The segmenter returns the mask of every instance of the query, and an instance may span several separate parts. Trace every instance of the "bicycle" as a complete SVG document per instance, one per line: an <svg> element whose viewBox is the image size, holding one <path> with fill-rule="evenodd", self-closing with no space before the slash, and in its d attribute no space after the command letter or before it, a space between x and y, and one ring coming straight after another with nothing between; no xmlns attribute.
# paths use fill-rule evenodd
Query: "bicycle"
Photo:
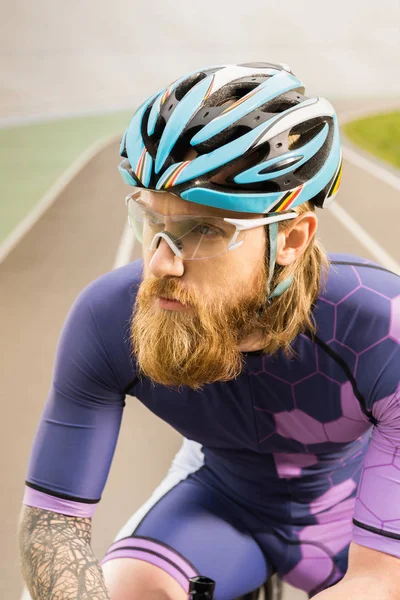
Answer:
<svg viewBox="0 0 400 600"><path fill-rule="evenodd" d="M237 600L282 600L283 591L281 579L275 574L274 574L259 588L236 599ZM212 579L202 576L190 578L189 599L196 600L212 600L215 583Z"/></svg>

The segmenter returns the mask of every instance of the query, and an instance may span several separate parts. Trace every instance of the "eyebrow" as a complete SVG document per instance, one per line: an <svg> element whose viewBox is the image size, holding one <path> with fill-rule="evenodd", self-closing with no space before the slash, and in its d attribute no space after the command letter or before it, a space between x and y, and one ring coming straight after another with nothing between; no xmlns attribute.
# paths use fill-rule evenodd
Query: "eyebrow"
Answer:
<svg viewBox="0 0 400 600"><path fill-rule="evenodd" d="M206 213L202 214L201 212L185 213L166 214L159 212L153 208L146 202L141 199L141 190L131 196L133 199L138 200L140 205L144 208L162 216L184 216L211 217L222 218L220 219L229 218L244 219L248 218L251 219L257 218L258 215L265 216L263 213L244 213L240 212L240 217L235 211L231 211L233 214L220 214ZM206 207L212 210L213 207ZM207 206L205 205L195 205L198 206Z"/></svg>
<svg viewBox="0 0 400 600"><path fill-rule="evenodd" d="M203 217L208 218L206 217L224 218L224 216L217 214L197 212L187 212L181 213L165 214L158 211L151 207L148 203L144 202L139 199L138 203L139 203L142 208L148 211L150 211L156 214L164 216L195 217Z"/></svg>

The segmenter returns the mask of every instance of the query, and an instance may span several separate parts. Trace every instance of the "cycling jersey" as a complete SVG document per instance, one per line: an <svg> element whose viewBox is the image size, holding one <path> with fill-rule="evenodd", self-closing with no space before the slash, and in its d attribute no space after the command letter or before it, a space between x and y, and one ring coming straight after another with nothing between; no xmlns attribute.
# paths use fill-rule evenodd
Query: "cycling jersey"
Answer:
<svg viewBox="0 0 400 600"><path fill-rule="evenodd" d="M174 472L166 493L158 492L135 526L129 524L107 554L107 559L117 558L123 554L152 562L168 570L185 586L189 576L199 571L217 579L216 598L221 600L242 592L239 581L234 591L217 581L253 549L253 567L246 570L247 590L264 579L271 570L278 570L287 580L313 594L338 580L345 573L349 540L400 557L400 278L363 258L332 254L329 276L312 311L317 326L316 335L306 333L295 338L292 357L280 352L271 357L260 352L244 353L244 371L233 381L208 384L200 392L184 387L178 391L138 377L130 346L130 319L142 273L141 260L104 275L88 286L77 299L61 333L51 390L36 435L30 461L24 503L70 515L91 516L103 490L114 453L126 396L134 396L201 449L201 460L178 477ZM197 550L195 534L178 535L183 520L197 524L198 537L202 535L199 523L208 514L218 536L215 556ZM236 563L228 557L237 550Z"/></svg>

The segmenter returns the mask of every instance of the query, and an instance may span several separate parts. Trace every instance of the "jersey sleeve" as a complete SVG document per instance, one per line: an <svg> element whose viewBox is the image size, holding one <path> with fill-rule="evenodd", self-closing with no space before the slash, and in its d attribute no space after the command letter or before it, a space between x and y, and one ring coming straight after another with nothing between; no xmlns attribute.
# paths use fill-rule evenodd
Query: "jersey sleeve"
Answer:
<svg viewBox="0 0 400 600"><path fill-rule="evenodd" d="M111 330L113 326L113 307L108 308L108 314L96 315L99 295L104 292L97 284L90 284L81 294L75 302L63 328L57 348L54 372L50 392L35 437L29 463L24 500L24 504L70 515L87 517L92 516L95 506L99 502L109 471L115 449L125 402L124 383L117 369L115 358L111 359L116 337L120 337L123 346L123 332L114 332L114 340L104 342L105 322ZM127 360L125 351L123 360Z"/></svg>
<svg viewBox="0 0 400 600"><path fill-rule="evenodd" d="M378 422L374 428L367 453L365 457L355 505L353 539L358 544L396 556L400 558L400 386L394 394L375 403L373 414Z"/></svg>
<svg viewBox="0 0 400 600"><path fill-rule="evenodd" d="M375 422L368 448L364 461L355 505L353 539L356 543L400 558L400 383L400 295L391 300L391 312L389 326L389 335L380 343L371 348L370 353L371 362L368 369L367 361L363 361L366 379L375 371L374 381L370 380L371 394L367 404L372 418Z"/></svg>

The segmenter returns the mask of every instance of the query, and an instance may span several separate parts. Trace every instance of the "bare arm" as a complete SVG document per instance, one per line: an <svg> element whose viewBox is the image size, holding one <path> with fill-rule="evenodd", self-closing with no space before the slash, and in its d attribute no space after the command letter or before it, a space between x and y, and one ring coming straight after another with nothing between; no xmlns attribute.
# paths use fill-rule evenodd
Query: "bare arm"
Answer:
<svg viewBox="0 0 400 600"><path fill-rule="evenodd" d="M315 596L315 600L365 600L370 598L376 600L400 600L400 559L382 552L361 546L353 542L350 546L349 561L349 568L344 578L337 584Z"/></svg>
<svg viewBox="0 0 400 600"><path fill-rule="evenodd" d="M101 568L93 553L90 545L91 537L91 519L68 516L32 507L24 506L21 521L19 534L22 569L23 575L33 600L110 600L110 596L106 588Z"/></svg>

